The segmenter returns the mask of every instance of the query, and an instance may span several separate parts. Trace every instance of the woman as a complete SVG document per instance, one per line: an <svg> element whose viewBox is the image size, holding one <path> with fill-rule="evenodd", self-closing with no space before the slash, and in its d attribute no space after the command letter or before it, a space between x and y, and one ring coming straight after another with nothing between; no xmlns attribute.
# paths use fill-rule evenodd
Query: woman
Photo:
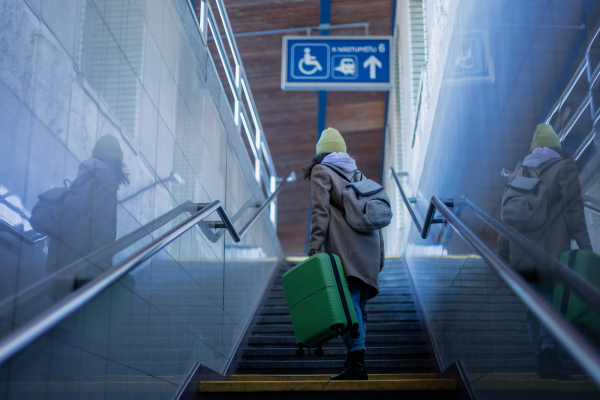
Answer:
<svg viewBox="0 0 600 400"><path fill-rule="evenodd" d="M92 151L92 157L82 162L78 168L77 178L70 187L76 193L69 198L69 210L62 215L59 223L58 236L50 238L48 253L47 274L51 275L75 261L115 241L117 224L117 191L121 185L129 185L129 180L123 161L123 153L118 139L111 135L105 135L99 138ZM102 262L108 265L112 264L112 255Z"/></svg>
<svg viewBox="0 0 600 400"><path fill-rule="evenodd" d="M580 249L592 250L591 242L588 234L579 179L579 172L574 160L564 156L559 139L550 124L539 124L535 131L529 153L508 179L512 181L516 176L523 176L525 168L533 178L540 178L547 191L547 218L541 227L533 229L525 229L519 230L521 234L552 258L558 259L562 253L571 250L571 239L575 240ZM571 379L562 369L558 356L557 343L544 326L528 310L526 317L528 334L538 360L540 377L548 379ZM551 303L554 285L539 269L534 259L528 256L528 251L500 235L498 243L498 255L511 264L528 282L532 283L543 297Z"/></svg>
<svg viewBox="0 0 600 400"><path fill-rule="evenodd" d="M330 204L343 205L342 192L348 182L329 168L333 167L351 181L357 169L355 161L347 154L344 140L338 131L330 127L323 131L316 147L316 154L310 166L305 169L305 179L311 180L312 200L312 221L308 257L322 251L338 255L342 262L359 325L360 337L354 340L347 331L343 336L347 351L347 358L342 372L330 379L335 380L368 380L367 373L364 363L366 323L367 319L366 304L368 299L375 297L379 293L378 276L384 264L384 250L381 230L366 233L355 231L347 224L342 213Z"/></svg>

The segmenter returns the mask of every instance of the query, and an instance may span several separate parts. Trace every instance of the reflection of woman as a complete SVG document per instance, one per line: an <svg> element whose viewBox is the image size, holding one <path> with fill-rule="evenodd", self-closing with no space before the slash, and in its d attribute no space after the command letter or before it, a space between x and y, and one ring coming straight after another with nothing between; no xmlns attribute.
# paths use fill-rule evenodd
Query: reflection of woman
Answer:
<svg viewBox="0 0 600 400"><path fill-rule="evenodd" d="M354 231L346 222L341 212L329 205L333 204L342 205L342 192L348 182L329 168L333 168L351 180L357 168L355 162L346 152L345 142L337 130L329 128L324 130L317 145L317 154L313 159L311 166L305 169L305 179L311 180L312 200L312 223L308 255L312 256L321 250L338 255L342 262L359 325L359 339L352 338L348 332L343 335L347 351L347 358L344 371L331 379L338 380L354 380L367 379L367 373L364 363L366 323L367 319L366 306L367 300L376 296L379 292L378 276L384 262L383 243L381 230L366 233Z"/></svg>
<svg viewBox="0 0 600 400"><path fill-rule="evenodd" d="M558 137L551 126L547 124L539 124L535 132L529 153L511 176L510 180L523 175L525 166L533 178L538 177L546 188L548 209L546 222L539 228L520 231L526 238L551 257L558 259L562 253L571 249L571 239L575 240L580 249L592 249L585 219L577 166L573 160L562 156L561 145ZM540 374L541 378L553 378L566 379L570 377L562 372L558 354L557 343L544 326L528 310L526 318L529 337L535 348L535 353L539 361ZM544 279L543 271L538 271L535 261L529 257L527 250L520 247L501 236L498 242L498 255L509 262L521 273L525 279L534 284L544 298L551 302L554 283Z"/></svg>
<svg viewBox="0 0 600 400"><path fill-rule="evenodd" d="M91 158L84 161L79 165L77 178L69 188L76 190L78 201L73 210L68 210L70 216L62 216L58 236L50 239L48 253L47 273L51 274L65 267L71 263L113 242L116 238L116 225L117 205L116 194L120 185L129 183L127 175L124 171L123 154L118 139L110 135L104 135L98 140L93 149ZM112 259L102 261L110 264Z"/></svg>

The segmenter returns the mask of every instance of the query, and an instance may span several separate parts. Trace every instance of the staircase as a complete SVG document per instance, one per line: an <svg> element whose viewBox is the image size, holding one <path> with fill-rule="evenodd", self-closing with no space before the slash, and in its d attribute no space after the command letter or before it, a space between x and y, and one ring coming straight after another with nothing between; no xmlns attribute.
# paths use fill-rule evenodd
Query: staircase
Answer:
<svg viewBox="0 0 600 400"><path fill-rule="evenodd" d="M387 259L385 267L380 275L380 294L367 303L368 322L367 326L365 363L369 374L430 373L434 372L434 365L429 353L424 332L417 315L416 309L400 259ZM269 292L264 306L237 368L239 374L305 375L314 374L335 374L341 372L345 358L345 347L341 338L336 339L323 346L324 356L318 359L312 352L301 359L296 358L296 342L281 280L282 276L297 263L286 262L282 265Z"/></svg>
<svg viewBox="0 0 600 400"><path fill-rule="evenodd" d="M310 352L301 359L296 358L296 343L281 281L282 276L296 264L289 262L282 265L270 289L237 368L237 375L226 376L218 381L202 381L199 387L202 399L301 399L322 400L372 398L382 399L457 400L470 398L469 390L460 377L460 372L451 366L446 374L434 374L434 365L409 287L401 259L386 259L386 264L380 276L380 294L367 303L368 318L365 363L369 373L369 381L329 381L330 376L341 371L345 357L345 347L340 337L323 346L324 356L319 358ZM523 306L512 298L511 294L495 285L497 277L484 274L485 268L476 261L472 267L482 275L473 280L463 281L457 293L445 291L443 297L433 288L431 293L426 293L428 301L436 303L446 317L435 321L450 333L457 329L457 323L467 336L476 338L483 334L508 335L509 339L505 345L494 342L506 372L493 362L499 363L496 358L478 348L471 357L465 357L464 349L457 350L473 369L489 369L484 373L465 376L481 398L528 400L534 399L559 400L566 398L577 400L597 398L597 388L586 376L578 376L577 382L563 382L539 379L537 373L527 372L532 369L530 357L506 357L512 355L508 350L525 352L527 337L523 322L515 323L511 319L516 311L521 317L524 313ZM495 306L482 322L478 318L460 319L462 307L477 307L469 311L476 318L482 290L493 284L494 296L485 298ZM441 335L438 345L448 349L452 348Z"/></svg>

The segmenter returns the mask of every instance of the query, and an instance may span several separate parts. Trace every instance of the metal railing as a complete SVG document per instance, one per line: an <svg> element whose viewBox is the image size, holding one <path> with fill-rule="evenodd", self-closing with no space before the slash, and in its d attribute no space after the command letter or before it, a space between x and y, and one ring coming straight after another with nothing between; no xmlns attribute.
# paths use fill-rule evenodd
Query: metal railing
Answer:
<svg viewBox="0 0 600 400"><path fill-rule="evenodd" d="M0 219L0 232L7 232L12 236L18 239L22 242L30 246L40 242L46 239L46 236L40 234L36 234L29 236L26 233L35 231L31 231L23 232L6 221Z"/></svg>
<svg viewBox="0 0 600 400"><path fill-rule="evenodd" d="M576 162L593 141L596 136L596 125L600 117L600 109L597 99L594 103L593 88L597 82L600 75L600 64L597 60L593 60L591 54L592 46L597 45L595 41L599 38L600 30L600 23L595 28L590 38L586 44L584 58L578 66L574 74L551 109L545 120L546 123L550 123L555 114L560 110L571 95L575 87L583 76L587 78L588 90L586 94L577 105L577 109L569 119L565 126L556 131L562 143L565 140L575 125L585 113L585 109L590 108L589 118L591 118L593 127L578 147L573 156Z"/></svg>
<svg viewBox="0 0 600 400"><path fill-rule="evenodd" d="M73 262L50 275L46 276L44 279L12 296L5 299L0 302L0 315L6 315L11 311L13 304L17 303L22 307L27 307L27 305L38 300L50 292L55 296L62 296L61 289L56 287L62 277L71 277L79 271L90 265L96 265L122 251L184 213L196 213L208 204L196 203L189 201L176 207L152 221L133 231L121 237L115 241Z"/></svg>
<svg viewBox="0 0 600 400"><path fill-rule="evenodd" d="M200 208L197 212L131 255L114 267L103 273L22 326L12 332L0 341L0 364L5 362L17 353L42 336L85 305L128 273L213 213L217 212L221 220L221 224L215 224L214 228L224 228L229 232L235 242L240 242L267 207L271 203L284 184L295 180L295 175L292 171L286 179L282 181L271 196L264 202L260 208L239 233L236 229L219 199L209 204L185 203L187 209L195 207ZM157 225L161 226L174 219L182 213L183 207L179 207L158 218ZM128 235L126 242L130 243L131 237L138 235L141 228ZM114 248L120 248L123 244L119 244ZM99 251L105 254L106 248Z"/></svg>
<svg viewBox="0 0 600 400"><path fill-rule="evenodd" d="M554 337L593 380L600 388L600 353L561 315L546 301L517 273L503 260L498 257L450 208L458 204L449 200L442 200L435 196L432 197L425 220L422 227L418 221L410 203L394 170L390 168L406 206L422 237L426 239L431 224L441 222L447 223L493 268L500 277L551 333ZM577 276L579 280L576 286L570 288L581 294L586 291L586 296L597 296L597 289L592 287L595 292L588 293L585 289L581 291L577 286L582 279ZM462 204L474 209L483 211L473 203L461 197ZM520 242L519 237L502 228L501 233ZM494 228L500 227L490 219L485 221L490 222ZM433 217L437 210L443 219ZM490 214L474 211L479 216ZM564 284L571 284L573 281L567 280ZM598 298L591 303L596 306ZM536 256L535 250L531 255Z"/></svg>
<svg viewBox="0 0 600 400"><path fill-rule="evenodd" d="M224 36L220 33L215 14L208 0L194 0L199 3L200 12L197 17L192 0L188 0L189 9L193 15L204 44L208 45L208 30L210 30L218 52L233 99L233 105L232 116L240 136L244 130L254 161L254 175L257 182L262 185L268 197L274 192L278 181L272 157L266 140L264 136L264 131L235 39L223 0L212 0L217 8L221 23L225 31ZM272 203L270 213L271 221L275 225L276 203ZM227 39L229 46L229 53L223 41L223 37ZM234 62L230 62L229 54Z"/></svg>

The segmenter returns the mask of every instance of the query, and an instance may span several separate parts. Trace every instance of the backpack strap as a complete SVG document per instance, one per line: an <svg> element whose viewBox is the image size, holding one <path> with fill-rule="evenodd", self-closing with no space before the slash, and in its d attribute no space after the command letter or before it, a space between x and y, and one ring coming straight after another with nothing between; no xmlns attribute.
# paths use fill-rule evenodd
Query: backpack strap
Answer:
<svg viewBox="0 0 600 400"><path fill-rule="evenodd" d="M345 216L345 209L341 206L335 202L330 198L330 205L331 205L339 211L343 215L341 216Z"/></svg>
<svg viewBox="0 0 600 400"><path fill-rule="evenodd" d="M354 182L357 182L356 177L359 173L361 177L360 176L360 181L362 181L364 177L364 176L361 171L355 170L353 176L351 180Z"/></svg>
<svg viewBox="0 0 600 400"><path fill-rule="evenodd" d="M330 198L330 204L339 211L341 212L342 216L345 216L345 209L341 206L335 202ZM330 166L325 164L320 164L322 165L329 168L333 171L338 175L348 182L351 183L351 181L340 172L334 168Z"/></svg>
<svg viewBox="0 0 600 400"><path fill-rule="evenodd" d="M555 161L551 163L545 167L538 173L536 172L539 178L546 172L555 165L560 162L565 160L561 158L561 159ZM521 165L521 166L523 170L523 176L528 177L526 178L531 178L531 174L529 169L527 166Z"/></svg>
<svg viewBox="0 0 600 400"><path fill-rule="evenodd" d="M552 167L558 163L564 160L562 158L558 160L554 162L553 162L544 168L540 173L538 177L540 177Z"/></svg>
<svg viewBox="0 0 600 400"><path fill-rule="evenodd" d="M326 167L327 167L333 171L338 175L348 182L351 183L351 181L349 179L336 169L329 165L325 164L320 164L322 165Z"/></svg>
<svg viewBox="0 0 600 400"><path fill-rule="evenodd" d="M73 190L77 189L77 188L93 178L96 174L97 170L95 171L89 172L82 176L77 178L72 182L67 179L63 180L65 181L70 181L70 186L69 184L68 189ZM64 181L65 185L66 187L66 182L65 183Z"/></svg>

